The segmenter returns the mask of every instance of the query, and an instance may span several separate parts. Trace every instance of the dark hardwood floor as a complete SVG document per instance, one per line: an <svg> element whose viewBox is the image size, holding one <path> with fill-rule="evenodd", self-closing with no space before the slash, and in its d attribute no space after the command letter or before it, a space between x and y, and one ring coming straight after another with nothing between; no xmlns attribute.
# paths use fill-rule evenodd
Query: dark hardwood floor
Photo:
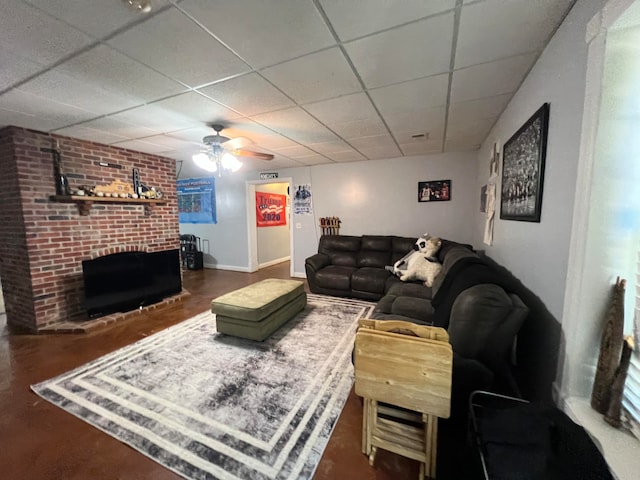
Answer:
<svg viewBox="0 0 640 480"><path fill-rule="evenodd" d="M192 294L186 300L163 309L146 313L98 331L84 334L17 335L10 332L4 321L0 326L0 477L7 480L65 479L70 480L105 479L156 480L181 478L155 462L97 429L41 399L30 390L30 385L53 377L188 318L208 309L213 298L265 278L289 278L289 263L285 262L251 274L210 269L184 272L184 287ZM382 451L378 455L375 468L369 466L367 458L361 453L361 425L362 407L359 399L352 391L315 474L315 479L343 479L384 480L418 478L418 466L416 462Z"/></svg>

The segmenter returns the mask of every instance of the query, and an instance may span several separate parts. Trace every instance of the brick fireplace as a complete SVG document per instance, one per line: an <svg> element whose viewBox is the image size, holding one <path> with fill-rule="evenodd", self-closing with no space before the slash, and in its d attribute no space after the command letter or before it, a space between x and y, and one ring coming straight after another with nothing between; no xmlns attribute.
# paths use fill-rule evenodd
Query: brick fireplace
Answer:
<svg viewBox="0 0 640 480"><path fill-rule="evenodd" d="M20 330L35 333L48 330L55 324L87 321L83 305L82 260L109 253L138 250L151 252L179 248L179 232L176 189L175 160L100 144L14 127L0 129L0 271L8 324ZM163 191L165 203L146 205L134 203L94 203L84 216L77 204L52 201L51 197L56 194L53 157L50 149L55 146L58 139L62 166L72 190L84 185L106 185L117 179L131 184L133 167L139 169L141 181Z"/></svg>

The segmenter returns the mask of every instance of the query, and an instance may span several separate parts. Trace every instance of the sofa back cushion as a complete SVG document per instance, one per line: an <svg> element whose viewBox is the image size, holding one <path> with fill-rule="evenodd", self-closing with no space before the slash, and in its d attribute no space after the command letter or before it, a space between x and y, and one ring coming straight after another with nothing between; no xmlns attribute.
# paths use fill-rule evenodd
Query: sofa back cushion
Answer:
<svg viewBox="0 0 640 480"><path fill-rule="evenodd" d="M318 253L326 254L330 259L331 265L350 267L356 267L358 263L357 259L361 246L361 236L333 235L323 235L319 242Z"/></svg>
<svg viewBox="0 0 640 480"><path fill-rule="evenodd" d="M452 307L448 329L451 344L455 352L464 357L480 360L495 370L500 364L506 360L528 310L519 298L513 294L507 294L503 288L494 284L479 284L465 290L458 295Z"/></svg>
<svg viewBox="0 0 640 480"><path fill-rule="evenodd" d="M357 266L362 267L383 268L388 265L391 265L390 261L391 257L390 253L391 249L391 237L387 236L379 236L363 235L361 243L361 249L357 257Z"/></svg>
<svg viewBox="0 0 640 480"><path fill-rule="evenodd" d="M399 260L412 251L417 240L417 237L392 237L391 242L391 265L395 264Z"/></svg>
<svg viewBox="0 0 640 480"><path fill-rule="evenodd" d="M452 246L448 245L447 254L442 261L443 267L439 274L435 277L432 287L432 292L434 296L439 290L447 274L453 265L463 258L472 257L478 257L475 253L464 245L456 244ZM454 243L446 241L450 244Z"/></svg>

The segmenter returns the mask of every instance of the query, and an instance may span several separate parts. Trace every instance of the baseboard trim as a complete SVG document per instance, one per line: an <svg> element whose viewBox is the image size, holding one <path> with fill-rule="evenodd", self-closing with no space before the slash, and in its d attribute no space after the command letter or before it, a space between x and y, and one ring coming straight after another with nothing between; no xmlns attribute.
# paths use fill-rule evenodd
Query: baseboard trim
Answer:
<svg viewBox="0 0 640 480"><path fill-rule="evenodd" d="M281 258L272 260L264 263L260 263L258 268L260 269L288 261L289 261L291 257L290 256L286 256Z"/></svg>
<svg viewBox="0 0 640 480"><path fill-rule="evenodd" d="M244 267L228 265L205 263L204 266L205 268L214 269L234 271L247 273L251 273L248 267Z"/></svg>

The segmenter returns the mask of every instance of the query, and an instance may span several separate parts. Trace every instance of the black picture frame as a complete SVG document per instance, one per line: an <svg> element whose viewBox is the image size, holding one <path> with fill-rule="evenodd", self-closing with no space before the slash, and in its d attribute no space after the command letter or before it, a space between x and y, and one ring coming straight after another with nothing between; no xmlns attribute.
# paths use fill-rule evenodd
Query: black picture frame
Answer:
<svg viewBox="0 0 640 480"><path fill-rule="evenodd" d="M540 222L543 190L549 117L549 103L545 103L536 111L514 135L504 144L502 152L502 181L500 219L533 222Z"/></svg>
<svg viewBox="0 0 640 480"><path fill-rule="evenodd" d="M450 201L452 194L452 183L450 179L446 180L440 180L424 181L418 182L418 202L422 203L423 202Z"/></svg>

